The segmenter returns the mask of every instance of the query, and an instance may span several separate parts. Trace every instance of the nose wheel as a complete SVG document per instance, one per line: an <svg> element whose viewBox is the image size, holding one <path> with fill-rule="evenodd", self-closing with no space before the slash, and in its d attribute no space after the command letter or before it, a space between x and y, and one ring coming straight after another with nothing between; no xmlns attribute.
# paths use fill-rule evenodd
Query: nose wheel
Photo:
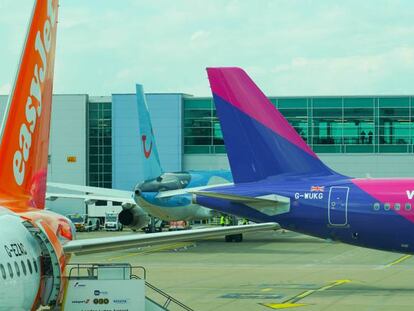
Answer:
<svg viewBox="0 0 414 311"><path fill-rule="evenodd" d="M228 242L242 242L243 240L243 234L237 234L233 235L226 235L225 237L225 241Z"/></svg>

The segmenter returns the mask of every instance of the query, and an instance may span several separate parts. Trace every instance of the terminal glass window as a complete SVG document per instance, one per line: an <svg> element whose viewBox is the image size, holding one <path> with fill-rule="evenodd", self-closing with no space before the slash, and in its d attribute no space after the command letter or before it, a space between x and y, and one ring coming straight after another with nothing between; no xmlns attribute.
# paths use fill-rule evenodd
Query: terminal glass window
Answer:
<svg viewBox="0 0 414 311"><path fill-rule="evenodd" d="M269 98L272 104L279 109L303 140L307 142L314 151L320 153L391 153L414 152L412 135L414 135L413 97L407 96L338 96L336 97L293 97ZM184 153L225 153L224 142L219 122L216 115L214 104L211 98L199 98L185 97L184 102Z"/></svg>
<svg viewBox="0 0 414 311"><path fill-rule="evenodd" d="M410 105L408 97L404 97L400 98L379 98L379 145L382 150L389 150L389 152L406 152L407 145L412 144L411 140L410 125Z"/></svg>
<svg viewBox="0 0 414 311"><path fill-rule="evenodd" d="M111 102L90 102L89 105L89 162L89 186L112 188L112 124L111 120L112 106Z"/></svg>
<svg viewBox="0 0 414 311"><path fill-rule="evenodd" d="M217 145L224 145L220 127L218 120L215 114L215 109L213 112L213 103L211 98L188 99L184 98L184 149L186 153L214 153L214 146Z"/></svg>
<svg viewBox="0 0 414 311"><path fill-rule="evenodd" d="M273 99L272 101L279 110L287 120L295 129L304 141L309 142L309 137L308 106L308 100L305 98L282 98L277 100Z"/></svg>

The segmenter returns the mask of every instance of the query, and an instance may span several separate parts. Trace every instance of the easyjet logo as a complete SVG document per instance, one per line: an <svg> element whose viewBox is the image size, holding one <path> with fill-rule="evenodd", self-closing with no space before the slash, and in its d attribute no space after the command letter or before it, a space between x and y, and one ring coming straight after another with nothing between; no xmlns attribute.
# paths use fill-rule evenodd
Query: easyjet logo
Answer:
<svg viewBox="0 0 414 311"><path fill-rule="evenodd" d="M56 13L53 7L53 0L48 0L47 9L47 18L41 28L42 29L37 30L35 41L35 50L40 57L41 63L35 65L29 72L33 72L30 89L30 93L27 98L25 109L25 121L20 125L19 142L19 148L15 151L13 161L13 171L16 183L20 185L23 183L25 175L26 164L30 157L30 150L32 142L32 136L37 127L37 119L41 116L42 108L42 91L44 82L46 77L47 67L47 58L51 48L52 42L52 33L56 24Z"/></svg>
<svg viewBox="0 0 414 311"><path fill-rule="evenodd" d="M151 154L153 145L152 141L151 141L149 149L147 151L146 142L147 137L146 135L142 135L142 141L144 154L145 158L149 158Z"/></svg>

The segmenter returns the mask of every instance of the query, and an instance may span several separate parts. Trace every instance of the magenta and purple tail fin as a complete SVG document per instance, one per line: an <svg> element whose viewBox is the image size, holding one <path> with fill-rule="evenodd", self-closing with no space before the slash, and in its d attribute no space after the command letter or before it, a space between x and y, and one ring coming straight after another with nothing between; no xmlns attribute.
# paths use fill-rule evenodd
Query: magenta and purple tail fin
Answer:
<svg viewBox="0 0 414 311"><path fill-rule="evenodd" d="M236 183L256 181L265 179L269 177L283 174L288 175L331 175L336 173L323 163L282 115L272 104L246 73L241 68L208 68L207 71L218 116L220 121L227 152L234 180Z"/></svg>

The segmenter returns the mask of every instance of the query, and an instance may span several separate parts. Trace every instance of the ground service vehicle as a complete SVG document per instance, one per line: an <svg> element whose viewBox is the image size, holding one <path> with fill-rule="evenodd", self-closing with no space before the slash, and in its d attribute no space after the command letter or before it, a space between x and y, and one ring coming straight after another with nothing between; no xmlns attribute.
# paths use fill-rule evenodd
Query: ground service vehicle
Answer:
<svg viewBox="0 0 414 311"><path fill-rule="evenodd" d="M104 229L107 231L121 231L123 230L123 226L120 222L119 219L119 213L113 212L106 212L105 216Z"/></svg>

